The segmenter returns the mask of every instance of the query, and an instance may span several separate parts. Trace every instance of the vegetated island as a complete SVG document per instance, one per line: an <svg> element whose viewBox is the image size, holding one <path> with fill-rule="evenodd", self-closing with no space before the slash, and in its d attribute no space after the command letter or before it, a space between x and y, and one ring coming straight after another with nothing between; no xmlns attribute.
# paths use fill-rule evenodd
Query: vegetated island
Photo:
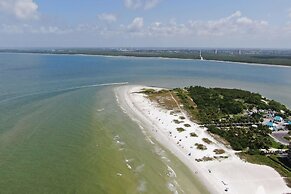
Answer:
<svg viewBox="0 0 291 194"><path fill-rule="evenodd" d="M211 88L205 88L200 86L169 90L160 88L139 86L124 86L118 89L119 102L130 116L136 116L144 123L156 140L171 151L195 173L211 192L218 193L224 192L237 193L259 192L274 193L287 193L291 191L286 185L286 183L290 186L290 164L288 160L288 147L272 137L272 131L281 130L288 132L290 128L290 109L278 102L265 98L259 94L237 89ZM269 123L273 123L272 127Z"/></svg>
<svg viewBox="0 0 291 194"><path fill-rule="evenodd" d="M66 54L75 55L79 54L88 55L120 56L143 57L158 57L165 58L188 59L209 60L224 61L237 62L248 63L265 64L274 65L291 66L291 50L285 49L239 49L221 49L209 48L199 49L167 48L62 48L64 49L59 48L57 49L0 49L0 53L31 53L54 54Z"/></svg>

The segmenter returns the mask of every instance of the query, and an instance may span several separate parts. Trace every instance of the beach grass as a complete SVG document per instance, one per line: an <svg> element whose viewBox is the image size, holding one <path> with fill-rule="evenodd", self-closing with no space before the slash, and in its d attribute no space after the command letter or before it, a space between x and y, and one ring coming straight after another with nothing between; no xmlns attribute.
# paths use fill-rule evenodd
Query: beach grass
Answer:
<svg viewBox="0 0 291 194"><path fill-rule="evenodd" d="M142 93L146 94L148 98L152 101L156 102L157 103L161 106L167 109L167 110L171 110L171 111L175 112L180 110L180 107L178 107L176 102L171 91L167 90L159 90L149 89L145 89L141 91Z"/></svg>
<svg viewBox="0 0 291 194"><path fill-rule="evenodd" d="M288 149L288 146L286 145L284 145L276 141L272 138L270 138L271 142L271 146L272 148L281 149Z"/></svg>
<svg viewBox="0 0 291 194"><path fill-rule="evenodd" d="M202 138L202 139L205 143L210 144L213 142L207 138Z"/></svg>
<svg viewBox="0 0 291 194"><path fill-rule="evenodd" d="M205 145L196 143L195 145L197 149L202 150L207 150L207 147Z"/></svg>
<svg viewBox="0 0 291 194"><path fill-rule="evenodd" d="M184 122L185 121L180 121L176 119L175 119L172 121L176 124L179 124Z"/></svg>
<svg viewBox="0 0 291 194"><path fill-rule="evenodd" d="M204 157L199 159L195 159L195 161L199 162L203 162L204 161L205 162L214 160L214 158L205 156Z"/></svg>
<svg viewBox="0 0 291 194"><path fill-rule="evenodd" d="M220 154L224 154L225 152L225 150L221 149L215 149L214 152L219 155Z"/></svg>
<svg viewBox="0 0 291 194"><path fill-rule="evenodd" d="M178 133L179 132L181 132L185 131L185 129L181 127L177 128Z"/></svg>

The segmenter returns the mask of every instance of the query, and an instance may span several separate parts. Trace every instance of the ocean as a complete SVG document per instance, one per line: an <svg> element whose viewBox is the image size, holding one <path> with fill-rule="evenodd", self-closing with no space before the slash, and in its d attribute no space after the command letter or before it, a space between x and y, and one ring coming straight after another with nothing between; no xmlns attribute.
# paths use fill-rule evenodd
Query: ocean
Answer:
<svg viewBox="0 0 291 194"><path fill-rule="evenodd" d="M114 93L114 88L119 86L109 83L119 83L138 84L170 88L194 85L200 85L208 87L217 87L240 88L260 93L265 96L279 101L291 108L291 68L282 67L208 61L152 58L117 57L69 55L15 54L0 54L0 193L108 193L112 194L135 193L206 193L206 189L188 169L175 157L167 150L161 146L123 112L119 106Z"/></svg>

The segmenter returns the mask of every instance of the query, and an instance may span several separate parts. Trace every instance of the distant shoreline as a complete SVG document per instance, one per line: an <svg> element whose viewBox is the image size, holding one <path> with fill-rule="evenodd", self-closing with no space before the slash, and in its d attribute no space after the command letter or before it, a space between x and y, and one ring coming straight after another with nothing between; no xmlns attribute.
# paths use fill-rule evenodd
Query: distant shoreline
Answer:
<svg viewBox="0 0 291 194"><path fill-rule="evenodd" d="M254 66L274 67L289 68L291 68L291 66L289 65L279 65L275 64L261 63L237 61L224 60L206 59L204 58L203 60L194 58L185 58L173 57L153 56L147 56L127 55L120 55L100 54L92 54L72 53L52 53L46 52L48 53L42 52L6 52L0 51L0 54L30 54L49 55L59 55L78 56L95 56L115 58L115 57L128 58L136 58L153 59L157 59L172 60L170 59L177 60L183 60L192 61L190 60L197 61L202 61L200 62L206 61L222 63L229 63L245 65Z"/></svg>

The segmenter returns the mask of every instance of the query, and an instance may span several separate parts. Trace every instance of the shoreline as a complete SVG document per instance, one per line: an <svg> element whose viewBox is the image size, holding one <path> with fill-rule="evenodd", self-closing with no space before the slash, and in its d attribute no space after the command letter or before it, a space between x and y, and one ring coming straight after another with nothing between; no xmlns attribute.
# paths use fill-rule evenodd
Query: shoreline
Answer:
<svg viewBox="0 0 291 194"><path fill-rule="evenodd" d="M178 58L172 57L174 58L168 57L159 57L151 56L147 57L143 56L134 56L116 55L112 55L92 54L80 54L60 53L42 53L24 52L0 52L0 54L31 54L50 55L56 55L75 56L90 56L94 57L95 56L113 58L137 58L152 59L173 60L177 60L196 61L207 61L221 63L230 63L244 65L252 66L271 67L290 68L291 68L291 66L285 65L265 64L260 63L242 62L222 60L206 59L200 60L202 59L194 59Z"/></svg>
<svg viewBox="0 0 291 194"><path fill-rule="evenodd" d="M208 134L205 129L192 122L183 111L176 116L170 114L170 110L165 109L152 102L141 93L133 93L139 91L143 88L159 89L157 88L142 86L128 86L115 87L115 93L121 107L128 116L141 125L163 146L171 152L184 163L208 190L212 193L285 193L290 192L283 179L275 170L270 167L247 163L236 156L234 151L227 148L223 145L219 143ZM214 157L213 149L221 149L225 150L226 159L217 159L210 161L197 162L196 158L210 157ZM176 124L172 122L174 118L181 115L186 117L184 121L192 126L180 133L176 131L176 126L180 127L184 124ZM202 138L207 138L214 143L207 145L207 150L202 151L195 149L194 142L199 143L203 143ZM195 132L199 136L195 138L190 137L188 132Z"/></svg>

